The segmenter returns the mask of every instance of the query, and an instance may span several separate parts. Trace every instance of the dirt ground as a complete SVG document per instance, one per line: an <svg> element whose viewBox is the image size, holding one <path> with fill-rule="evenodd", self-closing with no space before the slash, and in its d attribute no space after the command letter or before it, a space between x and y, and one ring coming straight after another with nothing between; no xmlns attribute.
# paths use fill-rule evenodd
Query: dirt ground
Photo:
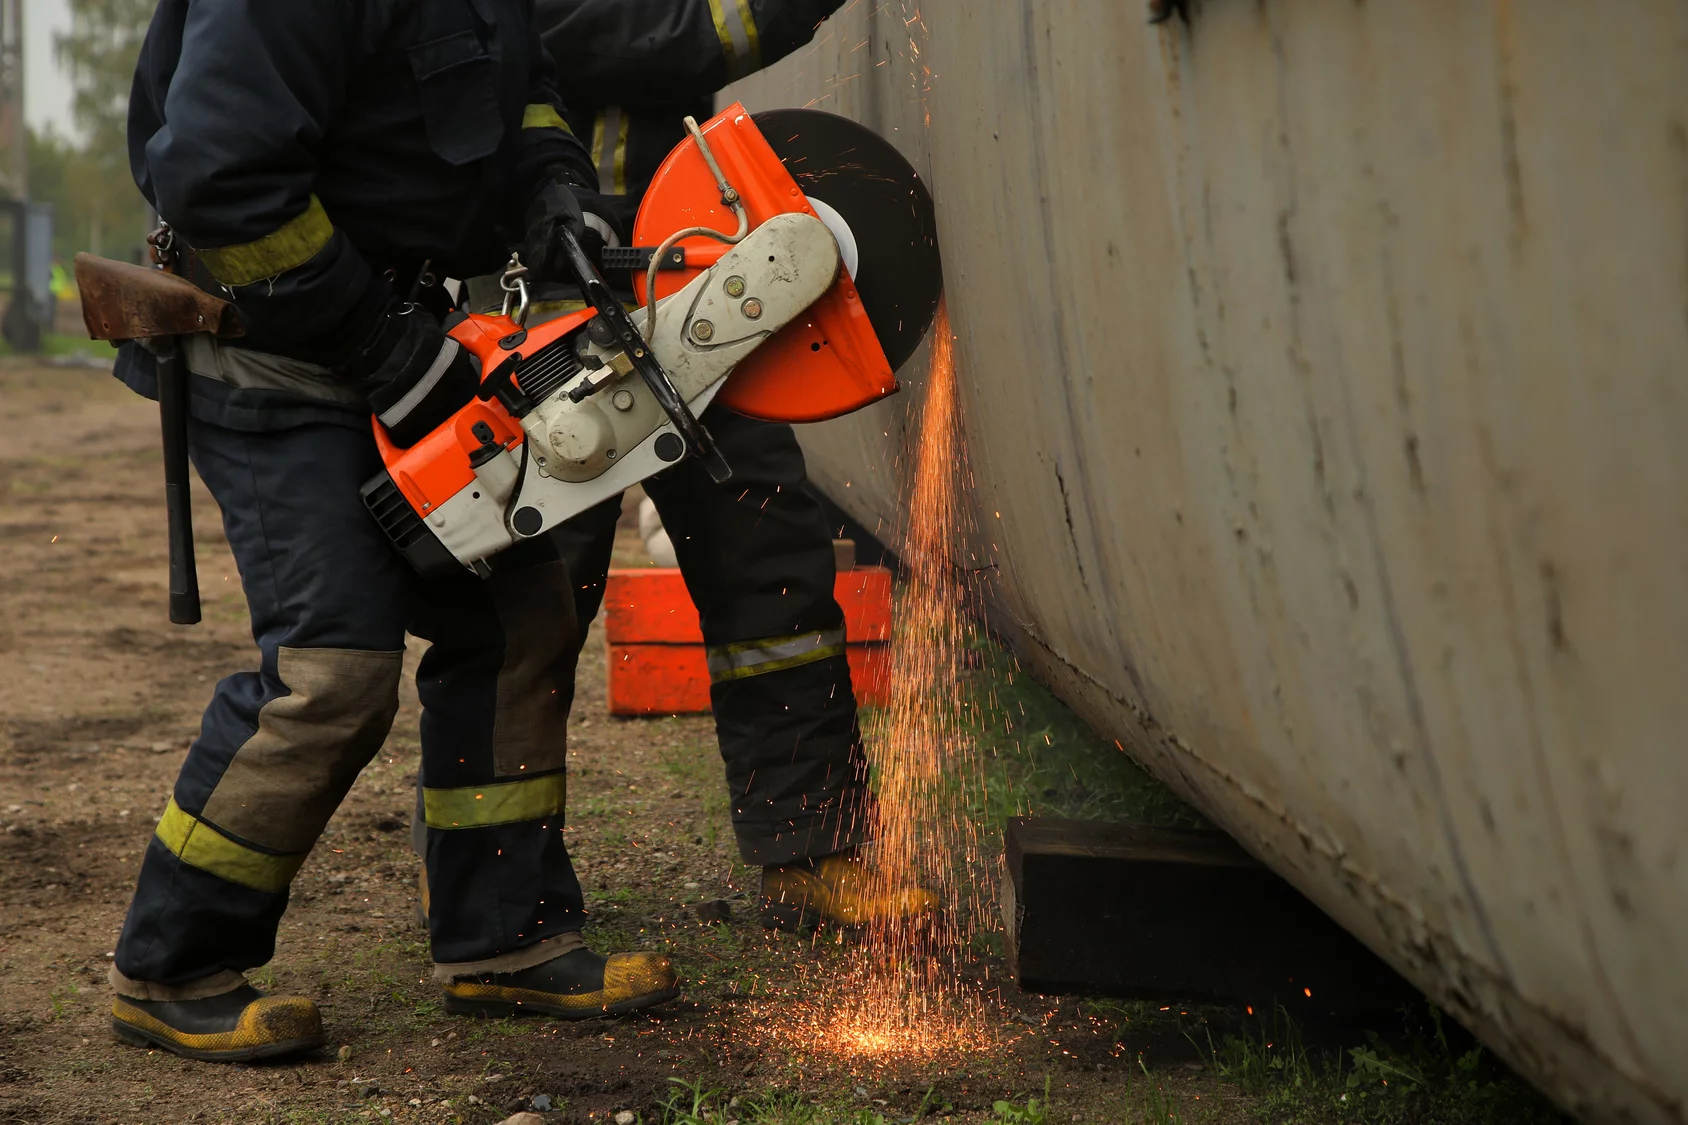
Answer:
<svg viewBox="0 0 1688 1125"><path fill-rule="evenodd" d="M106 974L140 859L216 680L255 659L239 585L208 494L196 492L197 548L206 622L192 629L167 625L164 518L156 410L99 369L0 359L0 929L0 1123L122 1125L192 1122L500 1122L518 1109L541 1108L544 1122L668 1125L888 1125L924 1120L997 1125L1266 1122L1270 1125L1542 1125L1563 1120L1538 1096L1423 1004L1394 1030L1282 1028L1267 1012L1046 998L1019 994L986 940L961 971L984 998L987 1045L900 1063L840 1055L826 1033L788 1014L839 975L851 952L848 934L796 938L763 932L752 909L757 873L736 862L721 768L708 716L621 721L606 715L602 636L588 639L570 731L569 845L588 896L588 942L602 951L657 948L676 958L685 994L651 1015L585 1022L457 1020L441 1013L417 914L417 862L409 849L419 710L407 679L397 724L296 879L273 963L249 974L260 987L313 997L322 1008L330 1043L314 1055L258 1066L200 1064L119 1044L110 1035ZM992 649L969 674L1014 720L975 732L996 773L975 816L996 826L1014 813L1185 822L1195 815ZM630 526L617 547L620 565L648 565Z"/></svg>
<svg viewBox="0 0 1688 1125"><path fill-rule="evenodd" d="M659 947L675 956L687 983L684 998L649 1017L579 1023L462 1021L442 1015L427 977L426 935L415 924L417 865L407 845L417 754L417 701L409 689L388 745L362 776L296 880L273 964L251 974L260 986L311 996L321 1004L331 1043L320 1054L271 1066L210 1066L121 1045L111 1038L106 973L140 858L215 681L254 659L240 588L208 494L197 493L197 545L206 621L194 629L165 623L164 521L156 410L98 370L6 360L0 370L0 784L0 1121L38 1123L438 1121L492 1123L546 1095L559 1122L605 1121L626 1110L656 1123L677 1078L749 1100L773 1091L858 1118L996 1120L995 1101L1053 1094L1052 1121L1136 1121L1140 1097L1126 1067L1147 1044L1128 1042L1076 1003L1019 996L984 963L985 987L999 991L1003 1046L939 1064L880 1068L818 1054L771 1032L768 1013L841 957L835 941L769 936L756 924L747 897L755 882L732 851L719 764L708 717L623 721L605 715L601 638L589 642L571 731L570 841L594 917L587 938L600 949ZM1164 1080L1186 1097L1202 1097L1200 1063L1170 1062ZM721 899L733 908L730 922L703 924L694 906Z"/></svg>

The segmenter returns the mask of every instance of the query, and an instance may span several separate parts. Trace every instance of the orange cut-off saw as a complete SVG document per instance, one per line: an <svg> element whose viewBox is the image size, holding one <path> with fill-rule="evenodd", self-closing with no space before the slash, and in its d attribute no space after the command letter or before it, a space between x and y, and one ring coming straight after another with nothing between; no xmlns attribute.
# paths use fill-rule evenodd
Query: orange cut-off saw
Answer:
<svg viewBox="0 0 1688 1125"><path fill-rule="evenodd" d="M400 449L373 423L385 469L362 488L365 502L399 550L424 574L490 573L490 559L691 456L719 482L732 474L698 417L712 404L767 421L812 422L848 414L897 390L895 371L918 346L934 316L942 287L931 198L912 167L882 138L849 119L809 110L780 110L752 115L737 103L702 126L687 118L689 137L660 166L638 212L630 246L604 250L603 272L631 271L637 308L624 306L573 238L564 234L560 251L587 307L529 327L527 282L515 256L503 275L504 307L498 315L457 312L447 322L448 333L479 362L479 396L417 444Z"/></svg>

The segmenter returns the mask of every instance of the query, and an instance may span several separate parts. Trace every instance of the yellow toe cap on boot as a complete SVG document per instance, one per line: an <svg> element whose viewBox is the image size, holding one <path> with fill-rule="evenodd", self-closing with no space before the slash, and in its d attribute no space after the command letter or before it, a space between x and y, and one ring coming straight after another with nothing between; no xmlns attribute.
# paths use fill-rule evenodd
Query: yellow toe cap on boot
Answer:
<svg viewBox="0 0 1688 1125"><path fill-rule="evenodd" d="M324 1039L320 1010L313 1001L302 997L274 996L258 1000L245 1010L233 1034L237 1039L253 1044L261 1044Z"/></svg>
<svg viewBox="0 0 1688 1125"><path fill-rule="evenodd" d="M872 876L866 863L854 855L833 855L817 861L813 866L795 865L765 869L763 878L764 918L774 925L794 924L798 913L807 921L853 926L915 918L939 910L938 896L918 885L880 886Z"/></svg>
<svg viewBox="0 0 1688 1125"><path fill-rule="evenodd" d="M209 1061L237 1061L263 1058L318 1047L324 1039L321 1015L315 1003L303 997L267 996L252 1000L240 1013L232 1029L195 1032L176 1027L120 996L113 1000L113 1024L120 1036L139 1045L156 1046L187 1057Z"/></svg>
<svg viewBox="0 0 1688 1125"><path fill-rule="evenodd" d="M617 1007L659 995L667 995L678 987L678 976L668 956L650 952L614 953L608 957L604 968L603 1001L606 1006Z"/></svg>
<svg viewBox="0 0 1688 1125"><path fill-rule="evenodd" d="M650 952L620 953L602 957L584 948L518 972L484 974L478 978L458 978L444 988L444 1007L450 1013L498 1018L518 1014L539 1014L572 1020L630 1013L671 999L679 994L678 976L668 956Z"/></svg>

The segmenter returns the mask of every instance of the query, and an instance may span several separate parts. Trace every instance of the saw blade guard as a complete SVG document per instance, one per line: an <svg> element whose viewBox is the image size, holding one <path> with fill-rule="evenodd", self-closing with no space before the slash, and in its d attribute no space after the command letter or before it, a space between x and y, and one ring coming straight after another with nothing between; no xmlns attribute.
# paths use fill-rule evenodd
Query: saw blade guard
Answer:
<svg viewBox="0 0 1688 1125"><path fill-rule="evenodd" d="M736 412L775 422L816 422L848 414L897 391L898 382L848 268L841 271L830 290L803 315L770 338L738 365L715 400ZM813 206L743 106L736 103L701 127L725 178L739 193L752 230L777 214L797 212L828 219ZM688 139L673 151L657 171L636 218L633 238L636 245L658 245L674 232L694 226L729 232L737 229L739 218L721 195L716 179L694 140ZM688 268L657 272L656 296L659 300L681 289L730 248L704 235L681 240ZM635 288L643 304L643 278Z"/></svg>

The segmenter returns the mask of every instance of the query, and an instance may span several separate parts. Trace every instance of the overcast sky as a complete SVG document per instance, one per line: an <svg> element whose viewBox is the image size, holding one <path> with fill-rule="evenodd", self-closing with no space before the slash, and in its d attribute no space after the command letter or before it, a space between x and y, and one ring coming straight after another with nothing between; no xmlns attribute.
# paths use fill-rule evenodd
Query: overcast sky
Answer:
<svg viewBox="0 0 1688 1125"><path fill-rule="evenodd" d="M25 112L28 123L37 130L49 125L62 134L71 135L75 132L71 114L71 90L67 79L59 67L53 43L55 34L68 30L70 22L66 0L24 0L24 25Z"/></svg>

